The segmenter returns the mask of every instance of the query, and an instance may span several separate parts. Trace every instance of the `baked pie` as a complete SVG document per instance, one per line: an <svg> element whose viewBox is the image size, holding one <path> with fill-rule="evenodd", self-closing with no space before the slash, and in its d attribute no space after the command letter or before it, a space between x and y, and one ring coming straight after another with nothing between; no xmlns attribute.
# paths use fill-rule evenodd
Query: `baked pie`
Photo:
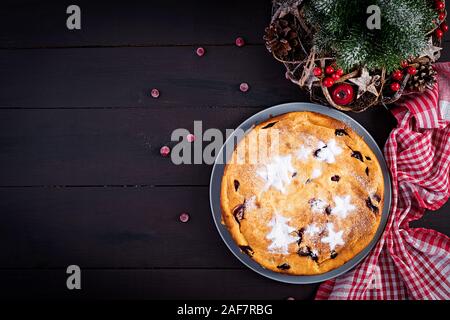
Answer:
<svg viewBox="0 0 450 320"><path fill-rule="evenodd" d="M228 229L237 245L263 267L273 271L297 275L311 275L320 274L337 268L355 256L368 245L373 238L380 223L383 206L384 185L382 171L375 155L363 139L344 123L333 118L315 112L291 112L270 119L256 126L246 134L236 147L225 169L221 187L222 222Z"/></svg>

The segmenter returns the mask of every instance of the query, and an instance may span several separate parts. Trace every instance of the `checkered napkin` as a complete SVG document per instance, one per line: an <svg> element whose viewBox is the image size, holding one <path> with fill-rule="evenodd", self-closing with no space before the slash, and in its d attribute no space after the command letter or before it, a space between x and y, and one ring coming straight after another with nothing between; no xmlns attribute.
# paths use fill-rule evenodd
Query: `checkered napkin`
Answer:
<svg viewBox="0 0 450 320"><path fill-rule="evenodd" d="M435 64L439 79L433 90L406 96L400 100L392 111L398 122L398 126L391 132L384 149L385 158L391 173L393 192L391 213L384 234L375 248L356 269L342 276L323 283L317 292L316 299L450 299L450 238L436 231L422 228L409 228L409 222L422 218L425 209L436 210L446 202L449 196L450 140L450 63Z"/></svg>

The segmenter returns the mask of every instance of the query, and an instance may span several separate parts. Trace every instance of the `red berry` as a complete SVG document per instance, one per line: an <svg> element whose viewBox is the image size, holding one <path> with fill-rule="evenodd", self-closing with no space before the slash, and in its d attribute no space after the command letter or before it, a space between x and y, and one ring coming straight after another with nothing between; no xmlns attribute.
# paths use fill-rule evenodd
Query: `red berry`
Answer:
<svg viewBox="0 0 450 320"><path fill-rule="evenodd" d="M196 50L196 54L201 57L202 56L205 54L205 49L202 47L198 47Z"/></svg>
<svg viewBox="0 0 450 320"><path fill-rule="evenodd" d="M336 72L332 74L332 76L333 80L337 81L340 77L340 74L339 76Z"/></svg>
<svg viewBox="0 0 450 320"><path fill-rule="evenodd" d="M401 63L401 67L404 68L408 67L409 64L407 60L403 60Z"/></svg>
<svg viewBox="0 0 450 320"><path fill-rule="evenodd" d="M403 76L403 72L399 70L397 70L392 73L392 78L399 81L402 80Z"/></svg>
<svg viewBox="0 0 450 320"><path fill-rule="evenodd" d="M241 92L247 92L249 89L249 85L246 83L244 82L240 84L239 88Z"/></svg>
<svg viewBox="0 0 450 320"><path fill-rule="evenodd" d="M441 12L441 14L440 12L438 18L441 22L442 21L444 20L446 16L445 12Z"/></svg>
<svg viewBox="0 0 450 320"><path fill-rule="evenodd" d="M417 73L417 69L414 67L410 66L409 68L408 66L407 73L411 75L415 75Z"/></svg>
<svg viewBox="0 0 450 320"><path fill-rule="evenodd" d="M332 66L327 66L325 70L325 73L328 74L333 74L335 70L334 69Z"/></svg>
<svg viewBox="0 0 450 320"><path fill-rule="evenodd" d="M345 83L343 83L336 85L333 89L331 94L334 102L339 105L347 105L351 103L354 99L354 91L353 87L349 84Z"/></svg>
<svg viewBox="0 0 450 320"><path fill-rule="evenodd" d="M395 92L399 90L400 88L400 84L397 82L393 82L390 86L391 90Z"/></svg>
<svg viewBox="0 0 450 320"><path fill-rule="evenodd" d="M190 218L189 214L185 212L181 213L179 216L179 220L184 223L188 222Z"/></svg>
<svg viewBox="0 0 450 320"><path fill-rule="evenodd" d="M170 149L168 146L163 146L160 148L160 152L161 156L166 157L169 155L171 150Z"/></svg>
<svg viewBox="0 0 450 320"><path fill-rule="evenodd" d="M443 32L448 32L449 28L447 24L445 22L443 23L442 23L440 27Z"/></svg>
<svg viewBox="0 0 450 320"><path fill-rule="evenodd" d="M328 88L332 86L333 86L334 82L335 82L332 78L328 77L324 79L323 80L322 82L324 86Z"/></svg>
<svg viewBox="0 0 450 320"><path fill-rule="evenodd" d="M237 37L235 40L235 42L236 46L241 47L245 45L245 42L243 38L241 37Z"/></svg>
<svg viewBox="0 0 450 320"><path fill-rule="evenodd" d="M322 69L318 67L315 67L313 70L313 74L317 77L321 76L322 74Z"/></svg>
<svg viewBox="0 0 450 320"><path fill-rule="evenodd" d="M190 141L190 143L195 141L195 135L191 134L188 134L186 138L189 143Z"/></svg>
<svg viewBox="0 0 450 320"><path fill-rule="evenodd" d="M154 87L151 91L151 96L154 98L158 98L160 94L159 90L155 88Z"/></svg>
<svg viewBox="0 0 450 320"><path fill-rule="evenodd" d="M344 73L343 69L340 68L336 70L336 74L340 76L344 75Z"/></svg>
<svg viewBox="0 0 450 320"><path fill-rule="evenodd" d="M445 3L442 1L436 1L435 4L436 9L439 10L443 10L445 7Z"/></svg>
<svg viewBox="0 0 450 320"><path fill-rule="evenodd" d="M441 39L443 37L444 33L441 29L437 29L435 32L436 35L438 39Z"/></svg>

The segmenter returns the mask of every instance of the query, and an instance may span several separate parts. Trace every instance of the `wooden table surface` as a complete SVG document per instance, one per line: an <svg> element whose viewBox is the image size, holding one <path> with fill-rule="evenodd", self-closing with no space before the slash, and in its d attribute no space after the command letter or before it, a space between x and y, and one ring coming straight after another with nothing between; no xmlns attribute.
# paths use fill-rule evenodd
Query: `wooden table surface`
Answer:
<svg viewBox="0 0 450 320"><path fill-rule="evenodd" d="M170 143L171 132L177 128L192 129L194 120L203 120L203 128L234 128L252 114L278 103L309 100L307 95L285 79L283 66L273 60L264 47L262 36L270 17L270 1L192 1L103 2L80 1L82 30L69 31L66 27L66 7L72 3L36 1L3 3L0 15L0 209L1 216L0 239L1 297L136 298L282 299L290 295L299 299L313 297L318 285L286 285L264 278L243 266L228 250L220 238L213 223L209 205L208 188L211 167L207 165L175 165L159 155L159 147ZM368 129L382 148L395 123L388 111L381 107L360 114L349 114ZM449 204L436 212L428 213L413 225L432 228L449 235L450 229ZM73 263L82 268L82 289L70 291L66 288L66 267ZM187 211L192 219L187 223L178 222L178 214ZM246 45L241 48L234 46L234 39L239 36L245 37ZM239 92L240 82L247 82L251 87L247 93ZM158 88L162 95L157 99L151 98L150 88ZM207 50L201 58L194 53L199 45ZM448 50L443 52L442 61L449 61ZM445 49L450 49L449 42L444 42Z"/></svg>

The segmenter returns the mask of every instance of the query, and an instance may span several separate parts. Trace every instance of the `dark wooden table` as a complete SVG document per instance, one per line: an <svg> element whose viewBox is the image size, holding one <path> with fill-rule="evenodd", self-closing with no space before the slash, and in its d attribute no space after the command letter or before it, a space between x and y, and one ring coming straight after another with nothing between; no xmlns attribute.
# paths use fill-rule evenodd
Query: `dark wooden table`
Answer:
<svg viewBox="0 0 450 320"><path fill-rule="evenodd" d="M159 156L159 147L170 143L171 132L177 128L192 129L194 120L203 120L203 128L234 128L247 117L274 104L293 101L308 101L308 96L285 79L282 65L273 60L266 50L262 40L263 31L270 18L270 1L192 1L103 2L77 1L82 13L82 30L69 31L66 27L68 1L56 3L41 1L2 3L0 18L0 209L0 260L2 297L139 298L282 299L290 295L299 299L313 297L318 285L287 285L265 279L242 265L223 244L214 226L209 207L208 186L211 167L207 165L173 165L169 159ZM381 147L395 123L388 111L381 107L361 114L349 114L367 128ZM450 235L449 204L437 212L429 213L413 225L429 227ZM82 290L66 290L66 267L73 263L82 268ZM186 210L192 218L188 223L180 223L177 216ZM246 45L240 49L233 44L237 36L245 37ZM246 94L239 91L240 82L248 82L251 88ZM153 99L148 92L155 87L161 91L160 99ZM199 45L206 49L206 55L200 58L194 52ZM448 50L443 53L442 61L448 61Z"/></svg>

